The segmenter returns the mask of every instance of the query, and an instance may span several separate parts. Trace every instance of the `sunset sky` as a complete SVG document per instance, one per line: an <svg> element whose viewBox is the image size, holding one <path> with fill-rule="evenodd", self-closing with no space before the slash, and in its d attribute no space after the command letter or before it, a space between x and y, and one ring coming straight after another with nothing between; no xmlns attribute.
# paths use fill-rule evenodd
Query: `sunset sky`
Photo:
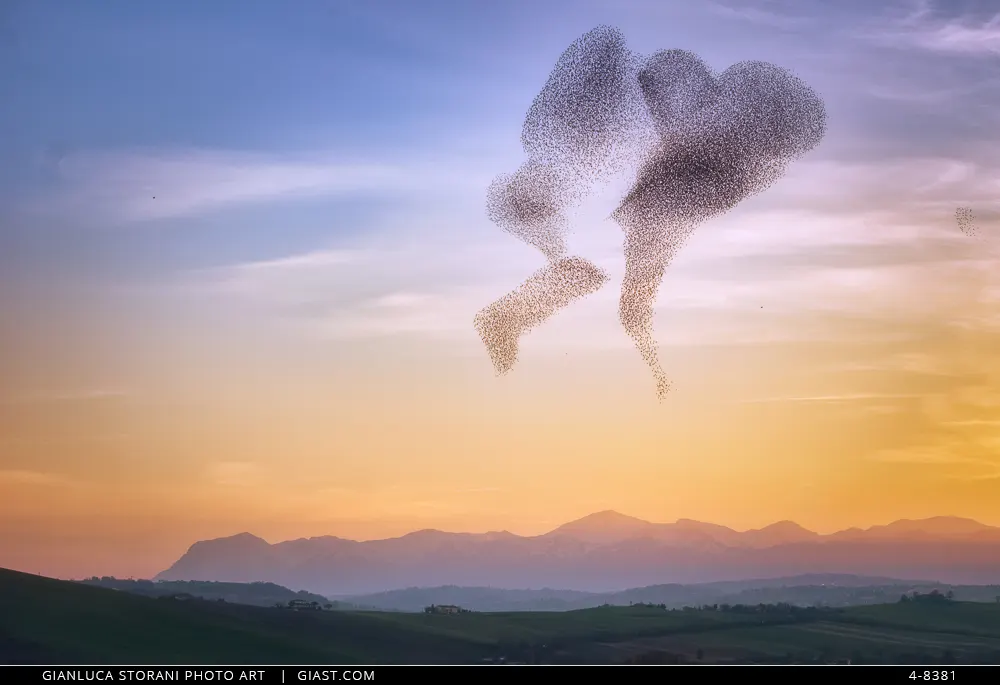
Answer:
<svg viewBox="0 0 1000 685"><path fill-rule="evenodd" d="M535 534L604 508L659 522L689 517L745 530L788 518L819 532L939 515L959 515L1000 526L1000 234L996 221L1000 188L1000 19L982 2L763 1L562 0L491 2L380 0L94 2L11 0L0 7L0 339L0 566L64 577L151 575L165 568L197 540L248 531L272 541L326 534L369 540L424 528ZM472 325L473 314L542 267L543 257L488 222L483 204L488 183L524 161L519 139L524 114L560 54L578 36L601 23L619 27L636 50L693 49L717 70L749 58L791 67L826 99L830 123L826 139L770 190L699 230L667 273L658 303L656 331L673 390L660 405L649 372L617 322L622 233L608 217L625 185L591 198L575 215L571 251L605 266L613 282L527 336L512 374L498 379ZM955 208L972 207L979 235L959 231Z"/></svg>

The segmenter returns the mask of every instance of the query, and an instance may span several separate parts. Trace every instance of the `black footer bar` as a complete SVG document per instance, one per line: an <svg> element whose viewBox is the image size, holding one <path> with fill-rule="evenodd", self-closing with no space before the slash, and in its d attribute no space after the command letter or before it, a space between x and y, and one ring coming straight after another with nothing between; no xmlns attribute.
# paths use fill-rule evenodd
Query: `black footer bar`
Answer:
<svg viewBox="0 0 1000 685"><path fill-rule="evenodd" d="M645 665L627 666L534 666L510 664L474 666L213 666L116 666L102 667L0 666L0 678L5 680L8 673L16 676L18 682L71 683L175 683L246 684L250 683L285 684L345 682L359 684L416 683L429 677L438 685L452 682L466 684L471 677L483 684L515 681L520 685L547 682L554 676L576 675L590 677L606 669L616 669L615 676L631 682L664 684L663 678L670 678L670 685L685 682L703 682L708 676L705 669L714 669L724 676L765 676L770 684L785 682L799 684L804 676L810 679L810 685L822 685L822 680L848 678L906 685L924 683L1000 683L1000 667L971 665L957 666L811 666L754 666Z"/></svg>

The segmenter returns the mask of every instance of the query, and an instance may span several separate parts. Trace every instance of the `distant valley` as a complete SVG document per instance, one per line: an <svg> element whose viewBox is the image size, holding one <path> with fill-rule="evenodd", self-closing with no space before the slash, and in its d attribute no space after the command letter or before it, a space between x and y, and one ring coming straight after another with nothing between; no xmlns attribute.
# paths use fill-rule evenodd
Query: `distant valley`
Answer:
<svg viewBox="0 0 1000 685"><path fill-rule="evenodd" d="M1000 583L1000 529L968 519L949 517L899 521L866 529L849 529L825 536L788 521L744 532L717 525L684 519L671 523L653 523L607 510L573 521L540 536L519 536L505 531L477 534L425 530L386 540L358 541L329 536L270 543L248 533L196 543L169 568L156 576L158 580L185 581L267 582L326 596L371 595L401 588L455 586L479 588L560 588L560 592L603 593L650 586L704 584L820 574L913 578L953 585L986 585ZM559 594L543 601L572 604L585 598Z"/></svg>
<svg viewBox="0 0 1000 685"><path fill-rule="evenodd" d="M1000 585L950 585L932 582L851 576L817 575L784 578L683 585L678 584L656 585L606 593L593 593L555 589L521 590L448 586L432 588L412 588L338 598L344 605L361 606L390 611L421 611L429 605L454 605L474 611L489 612L532 611L569 611L606 606L623 606L645 604L663 605L669 609L715 605L789 604L801 607L817 606L842 607L890 603L897 602L905 594L951 593L957 601L999 603Z"/></svg>
<svg viewBox="0 0 1000 685"><path fill-rule="evenodd" d="M717 605L789 604L794 606L844 607L898 602L903 595L939 593L952 595L956 601L999 603L1000 586L950 585L926 581L825 574L783 578L683 585L677 584L656 585L607 593L599 593L545 588L536 590L449 586L401 589L365 595L326 597L303 591L296 592L270 583L241 583L194 581L159 581L106 578L91 578L78 582L150 597L187 597L264 607L283 606L294 600L310 602L328 610L422 612L430 605L452 605L478 612L570 611L600 607L652 604L671 609Z"/></svg>

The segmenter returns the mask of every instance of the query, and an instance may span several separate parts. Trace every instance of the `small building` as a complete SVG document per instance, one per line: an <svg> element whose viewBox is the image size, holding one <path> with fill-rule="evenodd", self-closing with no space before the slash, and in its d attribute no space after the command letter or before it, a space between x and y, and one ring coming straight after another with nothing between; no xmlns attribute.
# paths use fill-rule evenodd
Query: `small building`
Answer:
<svg viewBox="0 0 1000 685"><path fill-rule="evenodd" d="M318 602L296 599L289 601L287 605L289 609L300 611L301 610L321 610L322 608Z"/></svg>
<svg viewBox="0 0 1000 685"><path fill-rule="evenodd" d="M440 614L454 614L465 613L465 610L458 606L454 605L432 605L425 608L425 613Z"/></svg>

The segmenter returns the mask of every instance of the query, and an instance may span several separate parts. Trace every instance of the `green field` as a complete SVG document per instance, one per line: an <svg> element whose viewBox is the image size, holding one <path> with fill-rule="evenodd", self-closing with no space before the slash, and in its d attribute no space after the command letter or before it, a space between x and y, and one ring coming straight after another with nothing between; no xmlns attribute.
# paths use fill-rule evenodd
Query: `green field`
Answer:
<svg viewBox="0 0 1000 685"><path fill-rule="evenodd" d="M806 609L763 605L727 611L700 610L672 611L647 606L607 607L564 612L474 613L451 615L337 611L298 612L213 601L160 599L0 569L0 663L179 664L324 664L481 663L485 660L538 663L844 663L997 663L1000 659L1000 604L953 602L911 602L838 609Z"/></svg>

